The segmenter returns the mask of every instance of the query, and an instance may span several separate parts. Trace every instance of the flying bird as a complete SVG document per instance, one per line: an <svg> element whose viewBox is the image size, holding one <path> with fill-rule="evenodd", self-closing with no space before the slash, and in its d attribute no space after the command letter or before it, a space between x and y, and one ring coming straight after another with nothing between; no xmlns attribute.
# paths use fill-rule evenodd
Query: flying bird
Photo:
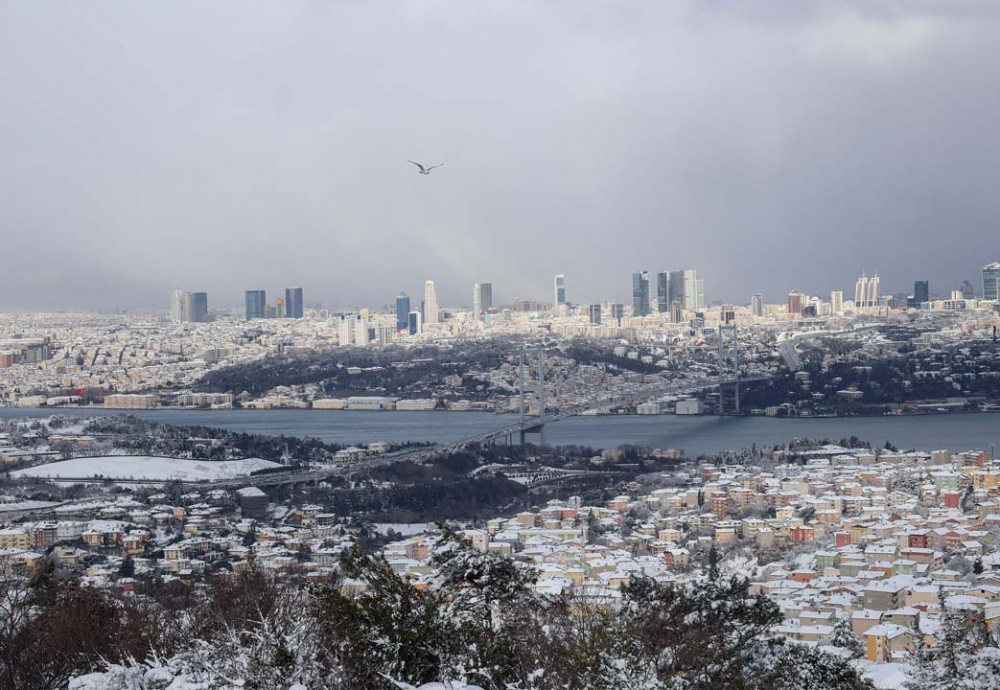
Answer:
<svg viewBox="0 0 1000 690"><path fill-rule="evenodd" d="M421 164L408 159L406 160L419 168L418 173L424 175L429 175L432 170L436 168L440 167L444 164L439 164L428 167L426 167Z"/></svg>

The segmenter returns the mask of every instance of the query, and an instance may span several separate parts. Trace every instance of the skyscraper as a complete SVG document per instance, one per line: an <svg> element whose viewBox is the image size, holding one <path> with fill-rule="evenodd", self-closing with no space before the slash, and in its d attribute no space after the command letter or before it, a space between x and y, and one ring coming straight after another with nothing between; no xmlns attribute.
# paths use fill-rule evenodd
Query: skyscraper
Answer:
<svg viewBox="0 0 1000 690"><path fill-rule="evenodd" d="M836 315L843 313L843 291L831 291L831 312Z"/></svg>
<svg viewBox="0 0 1000 690"><path fill-rule="evenodd" d="M559 274L554 277L554 294L553 309L557 309L562 305L566 303L565 278L565 275Z"/></svg>
<svg viewBox="0 0 1000 690"><path fill-rule="evenodd" d="M288 318L303 318L303 289L300 287L290 287L285 289L285 316Z"/></svg>
<svg viewBox="0 0 1000 690"><path fill-rule="evenodd" d="M423 324L435 324L439 322L439 311L436 294L434 280L426 280L424 289L423 312Z"/></svg>
<svg viewBox="0 0 1000 690"><path fill-rule="evenodd" d="M697 270L690 269L682 270L682 301L684 308L694 311L701 310L704 306L704 282L698 279ZM676 295L672 299L678 299Z"/></svg>
<svg viewBox="0 0 1000 690"><path fill-rule="evenodd" d="M682 302L678 300L671 301L670 312L670 319L672 323L681 323L683 318L683 306Z"/></svg>
<svg viewBox="0 0 1000 690"><path fill-rule="evenodd" d="M420 311L411 311L408 316L408 330L411 335L421 334L422 330L422 319Z"/></svg>
<svg viewBox="0 0 1000 690"><path fill-rule="evenodd" d="M983 297L984 300L998 300L1000 297L1000 263L995 262L987 265L982 269Z"/></svg>
<svg viewBox="0 0 1000 690"><path fill-rule="evenodd" d="M184 291L182 301L181 320L187 322L202 323L207 321L208 305L207 293L203 292L190 293Z"/></svg>
<svg viewBox="0 0 1000 690"><path fill-rule="evenodd" d="M182 289L175 289L171 292L170 309L170 315L171 321L178 322L182 321L182 315L184 292Z"/></svg>
<svg viewBox="0 0 1000 690"><path fill-rule="evenodd" d="M633 315L637 317L643 317L649 315L650 311L650 297L649 274L647 271L640 271L632 274Z"/></svg>
<svg viewBox="0 0 1000 690"><path fill-rule="evenodd" d="M962 294L964 299L970 300L974 298L974 288L971 282L965 279L960 285L959 289Z"/></svg>
<svg viewBox="0 0 1000 690"><path fill-rule="evenodd" d="M755 293L751 298L751 314L756 317L760 317L763 316L763 298L761 293Z"/></svg>
<svg viewBox="0 0 1000 690"><path fill-rule="evenodd" d="M602 312L600 304L591 304L588 309L589 321L591 325L600 325L602 322Z"/></svg>
<svg viewBox="0 0 1000 690"><path fill-rule="evenodd" d="M877 274L868 281L867 307L875 307L879 306L879 295L880 297L879 284L880 282Z"/></svg>
<svg viewBox="0 0 1000 690"><path fill-rule="evenodd" d="M679 301L683 307L685 303L685 271L671 271L669 278L669 299L671 306L674 301Z"/></svg>
<svg viewBox="0 0 1000 690"><path fill-rule="evenodd" d="M473 315L476 320L484 320L485 315L492 307L492 287L490 283L476 283L473 288Z"/></svg>
<svg viewBox="0 0 1000 690"><path fill-rule="evenodd" d="M354 341L357 346L368 346L370 341L369 332L369 325L367 320L363 314L359 314L355 316L354 327Z"/></svg>
<svg viewBox="0 0 1000 690"><path fill-rule="evenodd" d="M400 293L396 298L395 302L396 322L397 330L402 330L408 328L408 316L410 312L410 298L404 293Z"/></svg>
<svg viewBox="0 0 1000 690"><path fill-rule="evenodd" d="M669 307L671 300L670 288L671 283L670 279L671 275L669 271L661 271L656 274L657 278L657 312L662 313L669 312Z"/></svg>
<svg viewBox="0 0 1000 690"><path fill-rule="evenodd" d="M868 288L868 279L864 274L856 281L855 296L855 308L863 308L867 306Z"/></svg>
<svg viewBox="0 0 1000 690"><path fill-rule="evenodd" d="M803 295L798 291L793 291L788 294L786 311L790 315L801 315L803 308Z"/></svg>
<svg viewBox="0 0 1000 690"><path fill-rule="evenodd" d="M351 320L345 316L341 318L339 325L339 344L342 346L347 346L352 343L353 335L353 330Z"/></svg>
<svg viewBox="0 0 1000 690"><path fill-rule="evenodd" d="M929 301L929 281L925 280L919 280L914 282L914 307L919 308L921 304Z"/></svg>
<svg viewBox="0 0 1000 690"><path fill-rule="evenodd" d="M610 309L610 315L613 320L619 321L624 318L624 304L613 302L609 305Z"/></svg>
<svg viewBox="0 0 1000 690"><path fill-rule="evenodd" d="M247 320L264 318L265 314L266 296L264 290L247 290L245 293L245 317Z"/></svg>

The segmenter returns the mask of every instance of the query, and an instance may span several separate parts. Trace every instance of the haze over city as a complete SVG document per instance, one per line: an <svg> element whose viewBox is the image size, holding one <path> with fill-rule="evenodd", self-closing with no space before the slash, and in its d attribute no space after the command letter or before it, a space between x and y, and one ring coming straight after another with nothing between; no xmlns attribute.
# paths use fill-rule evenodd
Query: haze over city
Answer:
<svg viewBox="0 0 1000 690"><path fill-rule="evenodd" d="M993 254L1000 206L995 190L1000 154L994 123L1000 120L1000 8L982 2L685 2L626 6L601 2L509 3L243 3L237 19L228 8L201 3L6 3L0 7L0 202L5 265L0 275L0 308L165 308L168 291L179 286L210 292L214 305L240 306L246 289L305 285L308 300L335 306L386 305L400 289L416 294L427 277L435 279L442 304L468 304L471 284L491 280L499 303L521 298L548 299L553 274L567 274L570 301L628 300L631 272L693 267L708 281L708 299L746 303L752 293L851 291L858 274L879 271L884 292L906 292L919 277L943 293L976 276ZM420 176L407 159L445 167Z"/></svg>

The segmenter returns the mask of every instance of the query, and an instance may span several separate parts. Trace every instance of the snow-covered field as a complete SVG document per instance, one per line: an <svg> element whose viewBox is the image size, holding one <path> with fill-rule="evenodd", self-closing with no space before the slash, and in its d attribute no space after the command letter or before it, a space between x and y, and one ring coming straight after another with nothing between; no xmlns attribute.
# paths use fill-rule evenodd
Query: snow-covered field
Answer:
<svg viewBox="0 0 1000 690"><path fill-rule="evenodd" d="M232 461L207 461L145 456L100 456L96 457L84 457L50 463L12 472L11 476L15 478L31 477L55 479L65 478L82 479L99 476L103 478L157 481L213 481L248 475L253 471L280 466L280 464L257 458Z"/></svg>

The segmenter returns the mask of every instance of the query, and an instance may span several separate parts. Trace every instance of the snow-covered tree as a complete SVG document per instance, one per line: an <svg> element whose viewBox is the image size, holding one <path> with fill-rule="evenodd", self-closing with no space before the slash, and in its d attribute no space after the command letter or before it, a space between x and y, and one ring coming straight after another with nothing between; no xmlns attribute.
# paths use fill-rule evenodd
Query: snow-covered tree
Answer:
<svg viewBox="0 0 1000 690"><path fill-rule="evenodd" d="M854 658L860 658L864 653L864 646L861 640L854 633L852 628L850 616L848 615L838 619L835 623L830 641L831 645L847 651Z"/></svg>

